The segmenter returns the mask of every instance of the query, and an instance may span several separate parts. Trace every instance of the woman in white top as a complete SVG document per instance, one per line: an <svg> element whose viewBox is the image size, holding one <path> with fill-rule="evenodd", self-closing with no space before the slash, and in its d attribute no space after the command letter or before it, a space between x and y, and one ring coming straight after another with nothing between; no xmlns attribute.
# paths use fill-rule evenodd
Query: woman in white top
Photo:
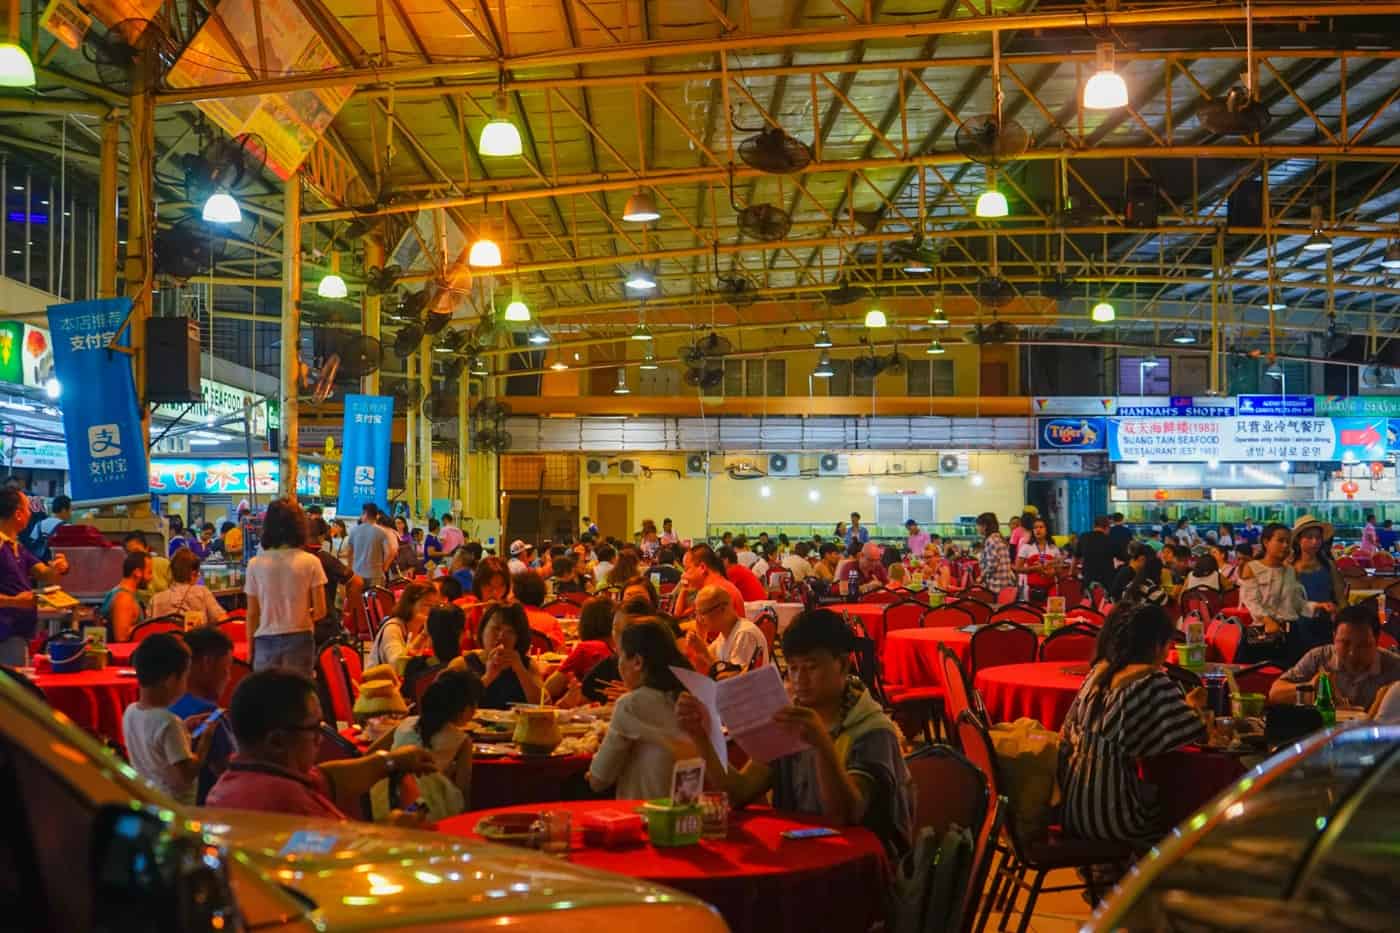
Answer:
<svg viewBox="0 0 1400 933"><path fill-rule="evenodd" d="M1182 588L1182 593L1197 588L1204 588L1220 592L1228 587L1228 582L1224 577L1214 556L1208 554L1202 556L1195 561L1191 572L1186 576Z"/></svg>
<svg viewBox="0 0 1400 933"><path fill-rule="evenodd" d="M391 665L401 676L411 655L426 642L425 629L428 613L443 601L435 586L423 583L411 583L404 588L389 617L384 620L372 644L366 663L366 667L384 664Z"/></svg>
<svg viewBox="0 0 1400 933"><path fill-rule="evenodd" d="M593 759L588 774L589 785L596 793L614 786L617 799L650 799L670 797L672 774L676 758L673 749L682 735L677 725L674 708L683 687L669 668L688 665L676 646L674 636L656 620L644 620L628 626L621 632L617 667L628 692L617 701L606 737Z"/></svg>
<svg viewBox="0 0 1400 933"><path fill-rule="evenodd" d="M1288 561L1291 551L1291 531L1284 525L1273 523L1265 526L1261 535L1262 559L1251 562L1240 571L1241 603L1250 613L1255 623L1263 625L1268 634L1287 632L1283 647L1268 658L1291 667L1310 648L1326 643L1331 636L1331 624L1327 618L1315 618L1321 614L1335 614L1338 608L1334 602L1309 600L1293 566ZM1261 658L1244 657L1235 657L1242 663L1248 663Z"/></svg>
<svg viewBox="0 0 1400 933"><path fill-rule="evenodd" d="M1049 537L1048 524L1044 518L1036 517L1032 524L1032 535L1022 543L1014 556L1014 570L1023 575L1023 585L1032 589L1047 590L1052 586L1061 561L1061 551Z"/></svg>
<svg viewBox="0 0 1400 933"><path fill-rule="evenodd" d="M221 622L227 617L227 613L207 588L196 581L201 563L200 558L187 548L181 548L170 558L172 583L168 589L153 595L148 608L148 619L171 615L182 618L185 629Z"/></svg>
<svg viewBox="0 0 1400 933"><path fill-rule="evenodd" d="M417 777L420 793L434 820L463 812L469 807L473 748L467 729L480 701L483 689L479 678L464 669L451 668L440 673L424 693L419 704L420 714L406 719L395 729L392 748L411 745L427 749L432 755L437 772Z"/></svg>
<svg viewBox="0 0 1400 933"><path fill-rule="evenodd" d="M305 513L294 500L278 499L270 504L264 519L261 541L262 550L246 567L245 590L248 600L247 625L252 665L255 671L276 667L285 667L310 676L315 666L314 622L326 615L325 573L319 558L304 549L309 534Z"/></svg>

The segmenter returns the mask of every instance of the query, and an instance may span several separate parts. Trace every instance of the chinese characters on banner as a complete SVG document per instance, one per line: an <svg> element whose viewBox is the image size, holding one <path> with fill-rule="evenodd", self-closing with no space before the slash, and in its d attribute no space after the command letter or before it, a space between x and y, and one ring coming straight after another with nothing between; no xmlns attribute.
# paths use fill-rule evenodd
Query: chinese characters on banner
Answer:
<svg viewBox="0 0 1400 933"><path fill-rule="evenodd" d="M1343 460L1364 461L1382 459L1386 452L1387 426L1385 418L1355 418L1246 416L1213 418L1154 418L1114 419L1109 426L1109 451L1111 460L1171 462L1296 460L1309 462Z"/></svg>
<svg viewBox="0 0 1400 933"><path fill-rule="evenodd" d="M343 451L340 466L338 512L343 515L358 515L365 503L373 503L385 508L388 498L390 445L393 416L393 397L351 394L345 397L344 410Z"/></svg>
<svg viewBox="0 0 1400 933"><path fill-rule="evenodd" d="M148 463L130 356L109 348L131 308L131 299L117 298L49 306L48 313L53 347L55 376L63 387L62 417L69 453L70 482L74 503L81 506L147 500ZM129 346L129 329L116 342L118 346Z"/></svg>
<svg viewBox="0 0 1400 933"><path fill-rule="evenodd" d="M245 495L249 493L247 460L158 458L150 462L149 491L160 494ZM280 466L276 458L257 458L254 463L255 492L262 495L275 496L279 488ZM302 462L298 468L297 493L309 496L320 495L321 464Z"/></svg>

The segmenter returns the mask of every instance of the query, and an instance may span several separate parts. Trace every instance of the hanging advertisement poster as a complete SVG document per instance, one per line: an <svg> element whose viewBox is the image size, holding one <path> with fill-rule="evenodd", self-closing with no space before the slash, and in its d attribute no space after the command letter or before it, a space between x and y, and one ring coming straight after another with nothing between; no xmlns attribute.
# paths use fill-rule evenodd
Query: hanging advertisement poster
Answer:
<svg viewBox="0 0 1400 933"><path fill-rule="evenodd" d="M1039 417L1037 421L1037 430L1036 434L1037 450L1045 451L1098 452L1106 449L1107 433L1105 418L1097 417Z"/></svg>
<svg viewBox="0 0 1400 933"><path fill-rule="evenodd" d="M386 507L388 500L390 445L393 416L393 397L350 394L344 399L344 422L338 503L339 513L346 515L358 515L366 502Z"/></svg>
<svg viewBox="0 0 1400 933"><path fill-rule="evenodd" d="M248 480L248 460L242 459L157 458L151 462L149 476L149 492L167 495L245 495L250 492ZM280 462L275 458L261 457L254 460L254 492L266 496L275 496L280 488ZM298 466L297 494L305 496L321 495L321 464L304 462Z"/></svg>
<svg viewBox="0 0 1400 933"><path fill-rule="evenodd" d="M1387 418L1262 417L1182 418L1138 418L1112 419L1109 426L1109 454L1112 461L1193 462L1224 461L1363 461L1381 459L1386 454Z"/></svg>

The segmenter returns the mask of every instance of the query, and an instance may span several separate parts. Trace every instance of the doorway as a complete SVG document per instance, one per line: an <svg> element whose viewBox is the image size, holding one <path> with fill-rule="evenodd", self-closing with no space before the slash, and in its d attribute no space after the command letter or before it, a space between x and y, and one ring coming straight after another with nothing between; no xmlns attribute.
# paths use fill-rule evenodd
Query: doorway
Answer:
<svg viewBox="0 0 1400 933"><path fill-rule="evenodd" d="M632 519L632 507L634 488L632 484L594 484L590 490L590 514L603 536L611 536L623 541L631 541Z"/></svg>

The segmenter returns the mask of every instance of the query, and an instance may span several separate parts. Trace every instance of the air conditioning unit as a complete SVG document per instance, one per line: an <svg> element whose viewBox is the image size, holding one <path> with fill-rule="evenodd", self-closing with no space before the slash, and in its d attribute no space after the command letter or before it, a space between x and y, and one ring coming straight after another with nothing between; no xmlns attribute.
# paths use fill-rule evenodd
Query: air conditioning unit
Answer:
<svg viewBox="0 0 1400 933"><path fill-rule="evenodd" d="M828 453L820 456L818 463L818 476L844 476L849 474L849 461L846 455Z"/></svg>
<svg viewBox="0 0 1400 933"><path fill-rule="evenodd" d="M603 477L607 475L609 464L606 458L595 458L591 457L586 460L586 474L590 477Z"/></svg>
<svg viewBox="0 0 1400 933"><path fill-rule="evenodd" d="M966 452L960 453L942 453L939 458L939 476L967 476L970 471L970 458Z"/></svg>
<svg viewBox="0 0 1400 933"><path fill-rule="evenodd" d="M796 455L780 453L769 454L767 470L769 476L799 476L801 472L799 460Z"/></svg>
<svg viewBox="0 0 1400 933"><path fill-rule="evenodd" d="M687 455L685 462L685 475L688 477L705 477L708 473L708 459L706 455L697 453Z"/></svg>
<svg viewBox="0 0 1400 933"><path fill-rule="evenodd" d="M622 459L617 461L617 464L619 476L625 479L637 479L642 476L643 470L640 460L636 459Z"/></svg>

